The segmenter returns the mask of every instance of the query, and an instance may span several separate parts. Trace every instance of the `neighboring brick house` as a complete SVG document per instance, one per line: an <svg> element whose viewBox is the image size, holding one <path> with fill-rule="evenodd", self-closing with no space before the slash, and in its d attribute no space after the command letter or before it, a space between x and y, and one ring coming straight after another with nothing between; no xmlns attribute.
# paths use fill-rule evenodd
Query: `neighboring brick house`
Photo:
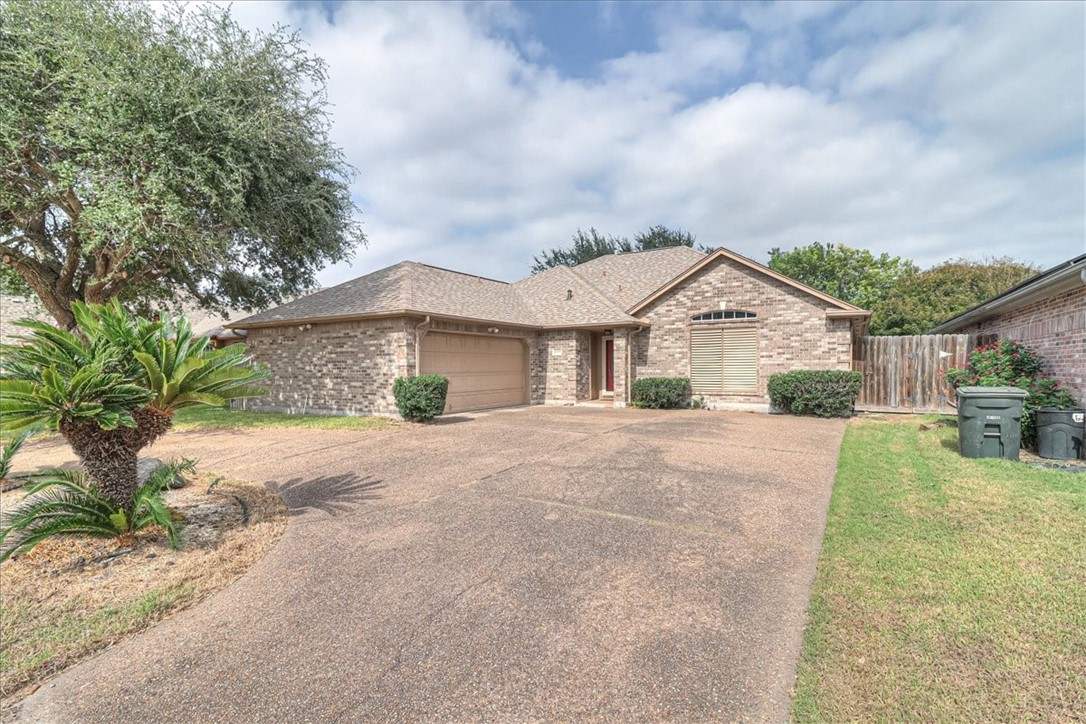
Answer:
<svg viewBox="0 0 1086 724"><path fill-rule="evenodd" d="M556 267L511 284L412 262L403 262L227 325L246 332L251 355L271 368L270 395L248 401L250 409L337 414L396 414L392 388L396 376L436 373L450 377L449 412L525 404L568 404L602 399L623 407L630 399L630 381L649 376L690 376L694 392L711 406L768 407L766 384L770 374L791 369L850 369L853 339L864 332L869 314L722 248L709 254L681 247L606 256L572 267Z"/></svg>
<svg viewBox="0 0 1086 724"><path fill-rule="evenodd" d="M961 333L995 335L1001 339L1017 341L1034 348L1045 360L1049 372L1072 390L1079 403L1086 405L1086 253L1046 271L937 326L931 333Z"/></svg>

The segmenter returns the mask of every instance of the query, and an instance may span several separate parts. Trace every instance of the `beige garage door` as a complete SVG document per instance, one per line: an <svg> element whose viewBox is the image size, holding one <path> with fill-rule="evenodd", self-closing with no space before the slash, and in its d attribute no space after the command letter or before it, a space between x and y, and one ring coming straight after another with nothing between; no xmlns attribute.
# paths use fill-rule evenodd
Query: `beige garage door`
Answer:
<svg viewBox="0 0 1086 724"><path fill-rule="evenodd" d="M527 351L523 343L516 339L436 333L428 333L421 340L421 374L441 374L449 379L446 413L523 404L527 403L526 375Z"/></svg>

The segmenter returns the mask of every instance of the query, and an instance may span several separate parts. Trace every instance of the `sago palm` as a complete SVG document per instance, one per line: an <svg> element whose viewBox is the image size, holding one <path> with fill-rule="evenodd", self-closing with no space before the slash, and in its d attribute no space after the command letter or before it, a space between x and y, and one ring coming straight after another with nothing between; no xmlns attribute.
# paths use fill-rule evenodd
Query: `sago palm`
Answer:
<svg viewBox="0 0 1086 724"><path fill-rule="evenodd" d="M128 314L117 301L105 306L72 304L78 327L73 333L28 320L17 324L30 331L15 344L0 346L0 423L8 432L39 423L60 431L79 457L95 486L121 508L130 509L138 486L136 466L138 452L168 431L174 411L193 404L221 405L235 398L265 393L252 384L267 376L266 370L251 365L241 345L216 350L208 348L206 339L194 337L186 319L155 321Z"/></svg>
<svg viewBox="0 0 1086 724"><path fill-rule="evenodd" d="M129 509L118 508L114 501L100 492L81 470L56 470L40 475L22 502L4 511L0 518L0 562L28 551L46 539L59 536L84 536L119 539L124 542L146 527L159 526L164 529L172 547L177 547L178 537L173 517L162 498L162 491L171 476L176 475L179 465L159 467L138 489Z"/></svg>

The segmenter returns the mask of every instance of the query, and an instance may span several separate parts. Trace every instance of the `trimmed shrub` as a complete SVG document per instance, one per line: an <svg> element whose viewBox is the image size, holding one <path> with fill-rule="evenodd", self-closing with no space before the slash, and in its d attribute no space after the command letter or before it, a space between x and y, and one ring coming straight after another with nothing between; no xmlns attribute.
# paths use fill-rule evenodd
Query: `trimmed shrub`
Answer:
<svg viewBox="0 0 1086 724"><path fill-rule="evenodd" d="M444 412L448 388L448 378L438 375L424 375L412 377L400 377L395 380L393 390L398 409L403 418L410 421L421 422L430 420Z"/></svg>
<svg viewBox="0 0 1086 724"><path fill-rule="evenodd" d="M946 379L955 390L961 386L997 387L1010 386L1026 390L1030 395L1024 400L1022 420L1022 446L1031 449L1036 448L1036 429L1034 412L1041 408L1067 409L1076 407L1075 400L1069 391L1061 387L1059 382L1043 372L1045 360L1032 349L1015 341L1002 341L979 347L970 354L968 365L963 369L951 369L946 371Z"/></svg>
<svg viewBox="0 0 1086 724"><path fill-rule="evenodd" d="M638 379L633 382L632 389L632 405L639 408L658 409L671 409L688 407L691 394L690 382L688 378L677 377L673 378L664 377Z"/></svg>
<svg viewBox="0 0 1086 724"><path fill-rule="evenodd" d="M825 417L848 417L852 414L854 404L862 386L863 376L861 372L831 370L799 370L771 375L768 384L768 391L772 405L785 413Z"/></svg>

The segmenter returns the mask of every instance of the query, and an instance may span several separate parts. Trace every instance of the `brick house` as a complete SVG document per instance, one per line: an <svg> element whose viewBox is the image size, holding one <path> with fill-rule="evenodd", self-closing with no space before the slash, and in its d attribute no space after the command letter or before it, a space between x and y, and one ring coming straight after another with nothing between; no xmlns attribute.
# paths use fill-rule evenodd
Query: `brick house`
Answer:
<svg viewBox="0 0 1086 724"><path fill-rule="evenodd" d="M1048 270L937 326L931 333L960 333L995 335L1001 339L1018 341L1033 348L1044 357L1050 373L1070 389L1080 404L1086 405L1086 253Z"/></svg>
<svg viewBox="0 0 1086 724"><path fill-rule="evenodd" d="M723 248L709 254L681 247L606 256L572 267L559 266L511 284L412 262L403 262L227 325L246 334L251 355L271 368L270 395L249 401L249 409L332 414L396 414L392 384L397 376L436 373L450 378L447 412L525 404L569 404L602 399L621 407L629 401L631 380L653 376L691 377L693 392L712 406L766 409L768 376L791 368L850 370L853 340L865 331L870 313L829 296Z"/></svg>

